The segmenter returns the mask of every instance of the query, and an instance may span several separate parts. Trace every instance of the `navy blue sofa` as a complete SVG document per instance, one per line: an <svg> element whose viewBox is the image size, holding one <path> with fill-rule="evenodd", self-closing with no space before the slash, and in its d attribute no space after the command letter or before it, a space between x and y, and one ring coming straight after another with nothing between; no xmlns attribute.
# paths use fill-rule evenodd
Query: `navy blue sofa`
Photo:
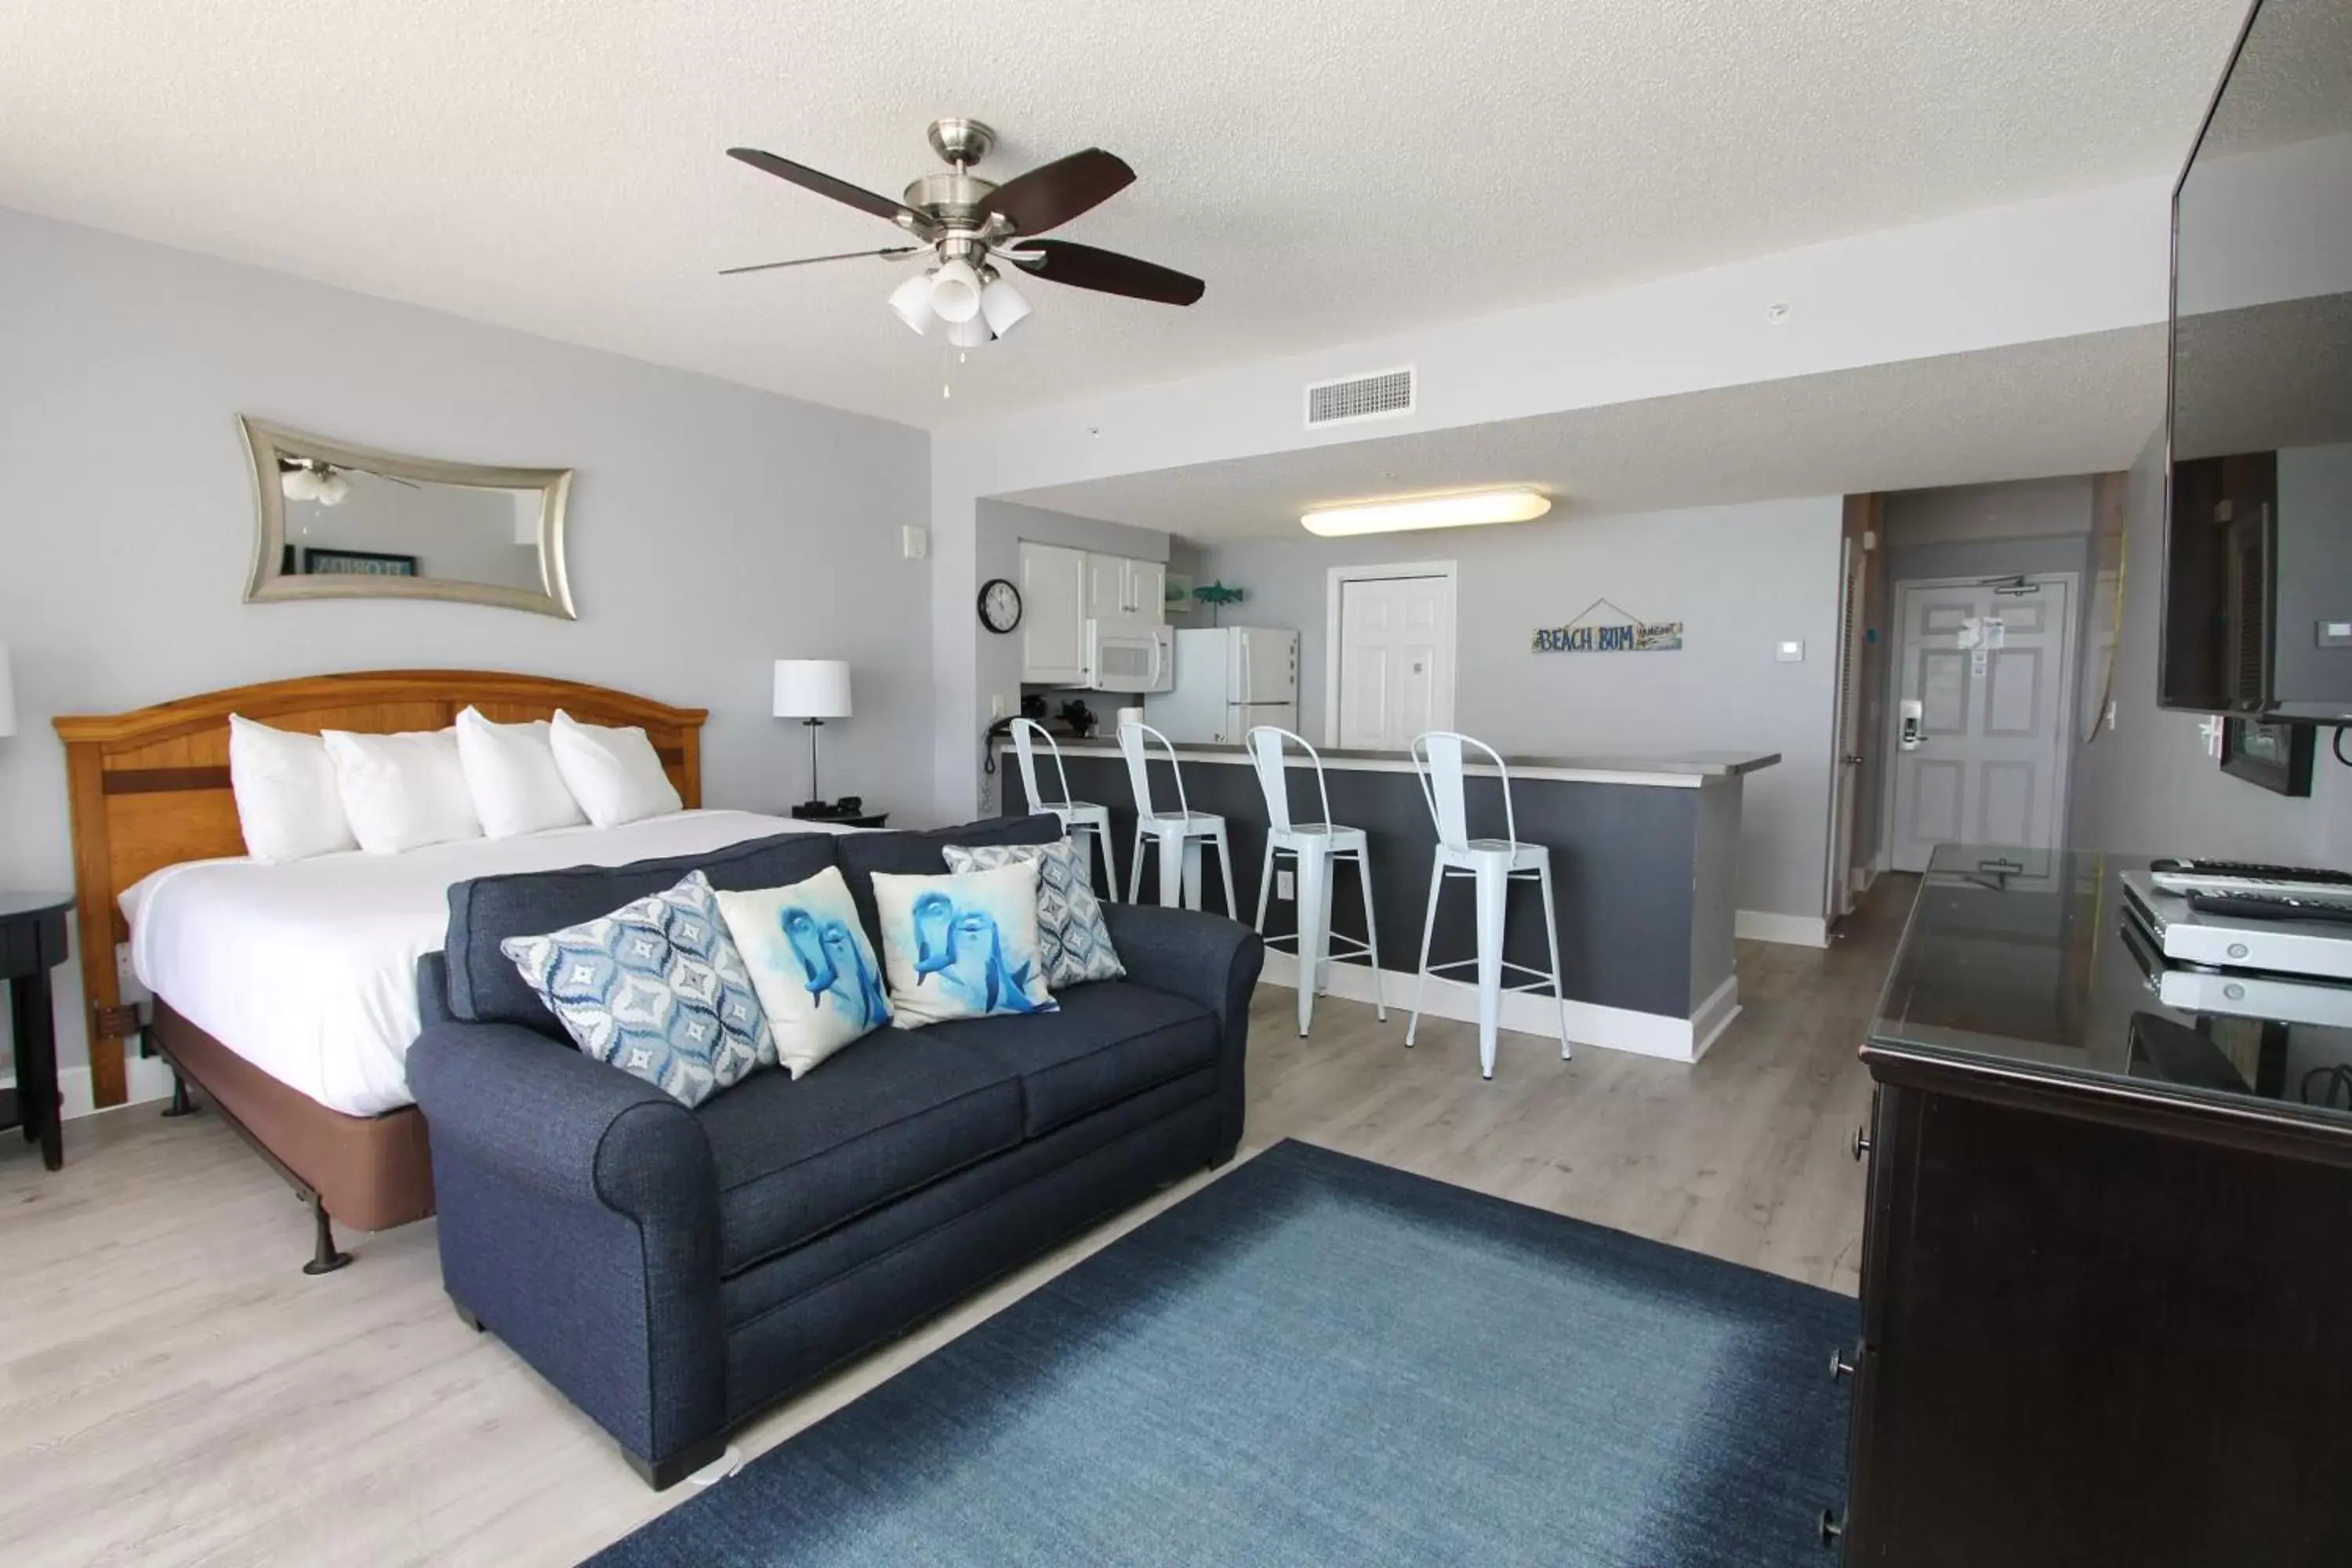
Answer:
<svg viewBox="0 0 2352 1568"><path fill-rule="evenodd" d="M790 835L679 859L478 879L453 889L446 949L419 964L425 1028L407 1057L409 1083L429 1127L444 1282L461 1317L503 1340L613 1436L648 1484L662 1489L721 1455L729 1430L850 1357L904 1331L1109 1214L1234 1152L1242 1131L1247 1006L1264 957L1261 939L1232 920L1183 910L1111 904L1106 911L1128 978L1062 990L1059 1013L877 1031L795 1080L767 1070L694 1108L577 1051L497 944L597 916L701 868L721 889L782 886L838 864L875 937L870 878L875 870L939 872L942 844L1044 842L1061 835L1054 818L1036 816L919 834Z"/></svg>

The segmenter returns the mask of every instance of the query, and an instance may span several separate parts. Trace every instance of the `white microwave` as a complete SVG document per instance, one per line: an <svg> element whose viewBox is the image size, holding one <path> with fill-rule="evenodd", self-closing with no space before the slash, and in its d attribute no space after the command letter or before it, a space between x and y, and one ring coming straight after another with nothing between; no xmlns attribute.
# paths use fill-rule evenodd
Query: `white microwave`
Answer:
<svg viewBox="0 0 2352 1568"><path fill-rule="evenodd" d="M1172 632L1167 627L1145 622L1114 619L1089 619L1086 624L1087 687L1095 690L1122 693L1151 693L1171 690L1173 671Z"/></svg>

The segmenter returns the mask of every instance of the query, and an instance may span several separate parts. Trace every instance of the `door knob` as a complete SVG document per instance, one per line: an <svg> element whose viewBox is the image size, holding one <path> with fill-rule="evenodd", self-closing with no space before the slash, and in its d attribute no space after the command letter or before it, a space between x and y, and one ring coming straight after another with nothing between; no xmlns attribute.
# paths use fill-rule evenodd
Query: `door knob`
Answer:
<svg viewBox="0 0 2352 1568"><path fill-rule="evenodd" d="M1858 1162L1863 1160L1871 1150L1873 1146L1871 1140L1867 1137L1865 1128L1858 1125L1852 1139L1852 1151L1853 1158Z"/></svg>
<svg viewBox="0 0 2352 1568"><path fill-rule="evenodd" d="M1841 1347L1833 1346L1829 1352L1829 1371L1832 1381L1836 1382L1851 1374L1854 1369L1853 1363L1848 1359Z"/></svg>

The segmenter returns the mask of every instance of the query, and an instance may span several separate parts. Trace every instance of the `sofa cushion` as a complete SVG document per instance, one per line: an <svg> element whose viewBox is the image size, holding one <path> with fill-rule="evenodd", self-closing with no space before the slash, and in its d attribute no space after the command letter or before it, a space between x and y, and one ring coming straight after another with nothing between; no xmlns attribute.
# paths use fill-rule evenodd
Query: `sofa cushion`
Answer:
<svg viewBox="0 0 2352 1568"><path fill-rule="evenodd" d="M634 900L672 887L689 871L701 869L716 889L745 890L798 882L833 863L834 835L789 833L695 854L644 860L618 867L584 866L562 870L505 874L458 882L448 890L450 919L446 936L449 1012L463 1023L515 1023L563 1040L562 1027L500 949L506 938L544 934L605 915Z"/></svg>
<svg viewBox="0 0 2352 1568"><path fill-rule="evenodd" d="M1015 1145L1023 1136L1021 1088L1013 1072L988 1055L940 1048L931 1031L910 1033L885 1029L849 1047L797 1080L781 1073L760 1073L697 1110L711 1150L719 1190L722 1273L730 1275L967 1165Z"/></svg>
<svg viewBox="0 0 2352 1568"><path fill-rule="evenodd" d="M999 1065L1018 1078L1024 1099L1023 1134L1032 1138L1215 1061L1219 1044L1217 1019L1206 1007L1170 994L1122 981L1077 986L1060 993L1058 1013L961 1020L932 1026L922 1037Z"/></svg>
<svg viewBox="0 0 2352 1568"><path fill-rule="evenodd" d="M948 871L943 851L947 845L1045 844L1065 837L1059 819L1047 813L1022 817L1001 817L920 832L888 831L842 835L836 841L839 865L846 877L868 940L878 953L885 946L871 882L873 872L938 875Z"/></svg>

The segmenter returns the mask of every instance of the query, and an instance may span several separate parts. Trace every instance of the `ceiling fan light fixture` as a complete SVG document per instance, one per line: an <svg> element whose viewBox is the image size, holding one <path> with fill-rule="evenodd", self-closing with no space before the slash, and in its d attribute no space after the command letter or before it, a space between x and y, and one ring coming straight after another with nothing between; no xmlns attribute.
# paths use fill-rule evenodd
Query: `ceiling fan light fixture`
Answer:
<svg viewBox="0 0 2352 1568"><path fill-rule="evenodd" d="M1307 511L1299 519L1306 531L1326 538L1428 529L1526 521L1543 516L1551 509L1551 499L1532 489L1517 488L1448 495L1405 499L1317 509Z"/></svg>
<svg viewBox="0 0 2352 1568"><path fill-rule="evenodd" d="M900 283L887 298L890 307L908 327L919 334L926 333L935 318L931 303L932 279L929 273L920 273L910 277Z"/></svg>
<svg viewBox="0 0 2352 1568"><path fill-rule="evenodd" d="M952 325L971 321L982 310L982 286L978 274L969 262L958 257L946 262L931 275L928 303L938 317Z"/></svg>
<svg viewBox="0 0 2352 1568"><path fill-rule="evenodd" d="M321 483L321 478L317 471L306 466L299 466L281 472L281 491L287 499L296 500L314 500L319 498Z"/></svg>
<svg viewBox="0 0 2352 1568"><path fill-rule="evenodd" d="M982 311L991 331L995 336L1002 337L1032 313L1032 306L1005 279L992 273L981 294Z"/></svg>
<svg viewBox="0 0 2352 1568"><path fill-rule="evenodd" d="M316 498L322 506L337 506L349 497L351 489L350 482L342 473L329 469L319 480Z"/></svg>
<svg viewBox="0 0 2352 1568"><path fill-rule="evenodd" d="M967 321L950 323L946 333L949 342L961 349L984 345L992 342L995 336L984 316L976 315Z"/></svg>

